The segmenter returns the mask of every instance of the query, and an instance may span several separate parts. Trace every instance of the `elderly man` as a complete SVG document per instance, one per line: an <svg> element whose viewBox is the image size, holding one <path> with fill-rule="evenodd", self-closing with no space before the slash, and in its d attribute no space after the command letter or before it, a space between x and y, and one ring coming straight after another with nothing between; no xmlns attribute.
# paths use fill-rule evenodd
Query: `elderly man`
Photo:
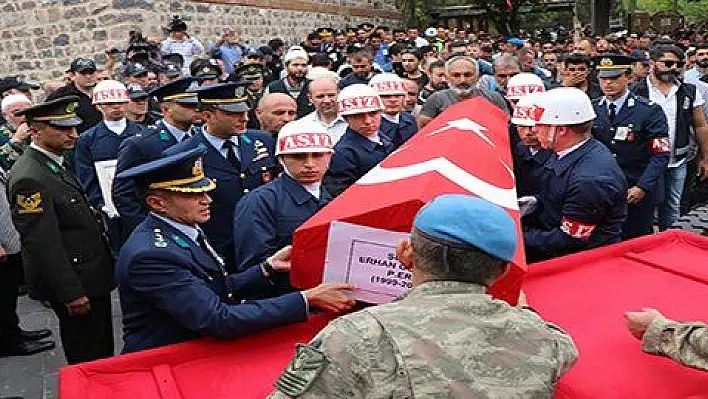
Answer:
<svg viewBox="0 0 708 399"><path fill-rule="evenodd" d="M283 126L289 122L295 120L297 109L297 105L295 100L290 95L281 93L265 93L258 103L256 114L260 123L260 129L275 137Z"/></svg>
<svg viewBox="0 0 708 399"><path fill-rule="evenodd" d="M17 114L25 115L34 141L14 166L11 172L8 192L13 222L21 237L23 266L30 293L39 299L48 300L59 321L62 345L68 363L73 364L112 356L114 348L110 292L114 288L113 265L114 260L103 230L80 185L71 172L65 168L63 154L74 147L77 137L76 129L82 122L76 115L78 96L67 96L23 109Z"/></svg>
<svg viewBox="0 0 708 399"><path fill-rule="evenodd" d="M21 156L25 148L29 145L30 137L30 131L24 116L16 116L14 113L19 110L31 106L32 102L23 94L11 94L2 99L0 107L4 121L0 126L0 166L7 170L9 170L17 159Z"/></svg>
<svg viewBox="0 0 708 399"><path fill-rule="evenodd" d="M505 272L516 250L517 243L515 223L504 210L482 199L464 195L442 195L421 209L414 219L410 239L401 241L395 250L402 266L412 272L413 288L403 299L343 316L333 321L308 344L298 346L295 357L275 384L277 391L270 397L328 398L341 396L382 398L403 397L435 398L450 397L470 398L477 397L509 398L552 397L557 380L570 369L579 355L570 336L556 326L546 322L521 300L518 308L486 295L487 288Z"/></svg>
<svg viewBox="0 0 708 399"><path fill-rule="evenodd" d="M499 94L488 90L475 87L478 81L478 77L477 64L475 60L466 56L456 56L447 61L445 65L448 79L449 89L441 90L430 95L421 109L417 118L418 126L421 129L434 118L441 114L447 108L458 102L478 96L482 96L508 114L509 112L504 98Z"/></svg>
<svg viewBox="0 0 708 399"><path fill-rule="evenodd" d="M207 336L224 339L240 336L307 319L309 307L338 312L348 310L355 302L345 294L354 287L348 284L324 284L306 291L289 293L275 298L255 299L271 289L272 279L289 270L290 247L285 248L261 263L254 265L241 273L230 275L226 272L224 261L213 249L200 226L209 220L211 199L207 193L216 187L215 181L205 176L201 157L207 150L203 148L196 148L144 164L123 172L123 178L135 179L140 196L150 210L149 216L139 225L121 250L116 270L123 313L125 352L133 352L162 346Z"/></svg>
<svg viewBox="0 0 708 399"><path fill-rule="evenodd" d="M307 53L302 47L296 46L292 46L284 56L284 63L287 74L283 79L279 79L274 81L269 84L266 90L267 93L280 93L287 94L295 100L297 105L297 118L303 117L315 110L308 96L309 91L308 88L309 82L306 78L309 58Z"/></svg>
<svg viewBox="0 0 708 399"><path fill-rule="evenodd" d="M345 120L339 115L337 107L337 97L339 92L336 79L331 77L322 77L312 81L309 86L310 90L310 99L315 107L315 111L305 116L301 120L306 123L318 124L324 127L330 135L333 144L336 144L346 132L348 126Z"/></svg>
<svg viewBox="0 0 708 399"><path fill-rule="evenodd" d="M339 95L338 106L340 113L348 124L348 129L335 147L335 153L323 183L328 192L335 198L380 162L394 150L393 146L389 138L380 133L382 102L376 91L367 85L356 84L345 87Z"/></svg>
<svg viewBox="0 0 708 399"><path fill-rule="evenodd" d="M164 154L169 155L197 148L207 148L203 164L205 171L220 183L212 194L213 199L212 210L214 217L205 222L202 226L206 235L213 244L215 250L224 260L228 270L232 271L235 265L233 241L233 220L236 203L245 195L256 188L273 180L277 166L274 157L274 141L273 137L260 131L246 129L248 107L246 89L248 82L203 86L194 90L198 94L199 109L205 122L203 126L193 129L197 132L189 139L168 149Z"/></svg>
<svg viewBox="0 0 708 399"><path fill-rule="evenodd" d="M585 93L576 88L558 88L538 95L536 123L535 127L541 147L555 151L556 157L552 165L553 173L546 174L541 186L546 188L537 193L538 205L536 212L524 219L524 240L528 262L550 258L618 242L621 238L623 224L627 215L627 179L607 147L592 137L591 130L596 115L592 103Z"/></svg>
<svg viewBox="0 0 708 399"><path fill-rule="evenodd" d="M284 173L272 182L257 188L248 195L241 198L236 207L233 223L236 270L241 272L254 263L261 262L281 248L291 243L293 231L331 200L329 193L322 188L322 179L329 166L334 151L330 135L322 125L305 123L303 120L286 124L279 133L276 145L276 156L283 167Z"/></svg>

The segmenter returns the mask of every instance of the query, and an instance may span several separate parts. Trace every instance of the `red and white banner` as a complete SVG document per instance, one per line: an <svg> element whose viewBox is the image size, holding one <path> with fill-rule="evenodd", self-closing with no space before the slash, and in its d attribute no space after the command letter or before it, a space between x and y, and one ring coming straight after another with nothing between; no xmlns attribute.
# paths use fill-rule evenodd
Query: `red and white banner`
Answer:
<svg viewBox="0 0 708 399"><path fill-rule="evenodd" d="M415 215L420 208L432 199L442 194L455 193L474 195L488 200L506 209L517 224L519 245L510 271L491 288L491 293L512 303L516 302L526 267L509 140L507 117L500 109L482 98L476 98L454 105L436 118L404 145L296 230L293 240L293 263L290 280L295 287L306 288L315 286L322 281L329 227L334 220L394 231L409 232Z"/></svg>

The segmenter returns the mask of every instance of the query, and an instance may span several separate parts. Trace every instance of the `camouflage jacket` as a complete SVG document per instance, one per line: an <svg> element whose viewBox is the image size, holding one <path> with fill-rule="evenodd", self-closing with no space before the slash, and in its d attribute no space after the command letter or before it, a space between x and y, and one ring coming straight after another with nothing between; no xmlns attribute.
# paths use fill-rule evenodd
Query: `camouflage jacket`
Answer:
<svg viewBox="0 0 708 399"><path fill-rule="evenodd" d="M492 299L483 286L453 281L435 281L422 284L411 291L404 299L388 304L369 308L334 320L307 345L300 345L294 359L276 383L277 390L271 397L338 398L552 398L556 381L576 362L577 351L570 337L557 327L545 322L531 310L513 307L503 301Z"/></svg>
<svg viewBox="0 0 708 399"><path fill-rule="evenodd" d="M22 143L14 143L10 141L16 130L7 122L3 122L0 126L0 164L5 170L9 170L15 162L22 154L27 145Z"/></svg>
<svg viewBox="0 0 708 399"><path fill-rule="evenodd" d="M647 329L642 340L642 350L649 353L666 356L682 364L704 370L708 370L708 325L699 322L685 323L681 323L666 319L661 318L652 322Z"/></svg>

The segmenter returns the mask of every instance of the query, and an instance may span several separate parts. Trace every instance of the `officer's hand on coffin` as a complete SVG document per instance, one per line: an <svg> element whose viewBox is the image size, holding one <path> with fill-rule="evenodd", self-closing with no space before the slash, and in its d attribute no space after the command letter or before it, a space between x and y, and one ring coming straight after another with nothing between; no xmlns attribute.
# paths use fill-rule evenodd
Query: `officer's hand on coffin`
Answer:
<svg viewBox="0 0 708 399"><path fill-rule="evenodd" d="M355 305L356 301L347 295L356 287L352 284L330 283L323 283L316 287L305 291L308 302L311 307L315 307L326 311L338 313L351 309Z"/></svg>
<svg viewBox="0 0 708 399"><path fill-rule="evenodd" d="M275 271L280 272L289 272L291 268L291 259L292 245L287 245L289 246L284 247L279 250L273 255L266 260L272 266Z"/></svg>

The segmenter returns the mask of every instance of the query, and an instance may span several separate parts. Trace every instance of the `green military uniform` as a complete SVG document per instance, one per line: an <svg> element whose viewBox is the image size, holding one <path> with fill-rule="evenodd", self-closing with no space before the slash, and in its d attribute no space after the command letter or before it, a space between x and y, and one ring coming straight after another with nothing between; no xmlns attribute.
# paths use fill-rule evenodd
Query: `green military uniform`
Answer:
<svg viewBox="0 0 708 399"><path fill-rule="evenodd" d="M296 357L275 385L280 390L271 397L280 398L286 395L307 398L329 398L334 393L339 397L355 398L452 397L462 398L483 397L508 398L552 397L554 386L545 382L554 382L572 366L578 355L571 338L556 326L545 322L532 311L512 306L485 294L486 287L454 281L432 281L416 287L402 300L347 315L334 320L307 345L299 347Z"/></svg>
<svg viewBox="0 0 708 399"><path fill-rule="evenodd" d="M26 279L31 291L41 298L49 300L60 321L61 337L67 359L70 364L111 356L113 352L113 342L110 297L110 292L115 286L113 274L114 259L107 242L103 228L89 204L80 185L71 172L61 165L61 157L33 143L17 161L10 173L9 186L9 199L13 222L20 234ZM39 122L62 128L73 128L82 122L73 113L77 105L75 97L69 96L21 110L31 124ZM84 296L89 298L91 311L85 316L69 316L66 304Z"/></svg>
<svg viewBox="0 0 708 399"><path fill-rule="evenodd" d="M642 339L642 350L649 353L666 356L682 364L699 369L708 370L708 325L700 322L682 323L662 318L653 321L647 329Z"/></svg>

